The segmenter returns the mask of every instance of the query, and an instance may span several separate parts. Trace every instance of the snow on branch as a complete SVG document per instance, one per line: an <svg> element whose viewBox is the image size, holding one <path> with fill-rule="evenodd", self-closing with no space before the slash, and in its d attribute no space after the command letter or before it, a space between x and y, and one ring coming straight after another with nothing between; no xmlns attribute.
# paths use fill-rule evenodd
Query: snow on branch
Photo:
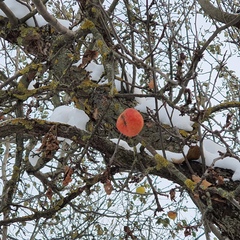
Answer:
<svg viewBox="0 0 240 240"><path fill-rule="evenodd" d="M73 31L70 30L64 26L60 24L58 20L49 13L44 5L41 1L42 0L33 0L33 2L35 5L38 11L49 24L55 28L58 32L68 35L69 37L73 37L75 35Z"/></svg>
<svg viewBox="0 0 240 240"><path fill-rule="evenodd" d="M8 0L4 3L0 1L0 16L7 17L12 25L14 26L14 25L18 24L18 19L22 20L20 22L25 21L28 26L35 27L41 27L48 24L48 23L54 27L57 31L70 37L72 37L75 35L74 31L69 30L68 28L70 25L70 21L63 19L58 19L52 16L47 10L43 3L43 2L36 0L36 9L34 10L32 11L30 6L29 6L25 3L19 1L13 0ZM36 10L41 14L43 15L36 14Z"/></svg>

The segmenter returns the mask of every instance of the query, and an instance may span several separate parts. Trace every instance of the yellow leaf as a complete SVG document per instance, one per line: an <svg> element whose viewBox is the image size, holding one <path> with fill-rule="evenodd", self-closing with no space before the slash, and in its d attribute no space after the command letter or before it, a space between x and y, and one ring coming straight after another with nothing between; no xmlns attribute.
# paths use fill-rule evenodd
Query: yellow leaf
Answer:
<svg viewBox="0 0 240 240"><path fill-rule="evenodd" d="M140 186L142 187L137 187L136 189L136 193L140 194L144 194L146 191L145 187Z"/></svg>
<svg viewBox="0 0 240 240"><path fill-rule="evenodd" d="M169 211L167 214L170 219L175 220L177 216L177 213L173 211Z"/></svg>

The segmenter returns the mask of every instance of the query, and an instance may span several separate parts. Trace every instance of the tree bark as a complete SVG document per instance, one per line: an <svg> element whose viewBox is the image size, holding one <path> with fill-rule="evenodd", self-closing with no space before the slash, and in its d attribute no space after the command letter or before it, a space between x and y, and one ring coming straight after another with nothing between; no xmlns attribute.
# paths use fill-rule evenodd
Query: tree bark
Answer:
<svg viewBox="0 0 240 240"><path fill-rule="evenodd" d="M235 27L240 28L240 16L237 12L236 14L232 13L223 12L222 10L216 7L208 0L200 0L198 1L204 12L208 15L213 19L219 22L223 23L228 24Z"/></svg>
<svg viewBox="0 0 240 240"><path fill-rule="evenodd" d="M115 166L118 170L116 171L127 171L131 170L133 163L135 171L141 172L145 169L142 168L153 169L148 173L168 179L182 186L189 194L202 213L205 219L203 220L211 223L216 224L221 231L222 235L234 240L240 238L240 218L239 214L240 209L239 202L240 198L238 182L227 181L219 185L217 183L216 174L227 177L231 177L232 171L222 169L212 170L207 179L213 185L204 190L199 186L190 185L186 184L186 180L191 178L191 174L186 164L176 165L174 167L178 173L174 175L169 169L168 167L157 168L157 164L156 159L142 152L137 154L137 163L134 163L135 156L133 152L119 147L118 151L111 166ZM114 143L95 134L93 135L71 126L64 124L56 124L42 120L32 119L15 119L2 122L0 125L1 130L0 137L3 137L15 134L21 134L35 136L42 136L42 134L47 134L53 126L57 127L58 136L73 139L79 144L84 147L88 142L81 139L89 139L89 146L99 151L104 154L106 163L108 162L112 156L116 147ZM39 163L36 167L32 167L29 163L26 166L26 170L30 175L41 169L46 163L46 159L41 159L42 165ZM193 161L191 165L196 174L201 175L201 164ZM8 221L1 221L0 225L4 225L15 220L6 220ZM34 220L38 215L30 217ZM17 218L15 219L17 221L22 220ZM47 213L42 213L44 217ZM177 177L181 175L185 177ZM90 179L85 183L89 183ZM91 182L91 186L95 182ZM61 207L65 207L64 203ZM76 193L73 197L78 195Z"/></svg>

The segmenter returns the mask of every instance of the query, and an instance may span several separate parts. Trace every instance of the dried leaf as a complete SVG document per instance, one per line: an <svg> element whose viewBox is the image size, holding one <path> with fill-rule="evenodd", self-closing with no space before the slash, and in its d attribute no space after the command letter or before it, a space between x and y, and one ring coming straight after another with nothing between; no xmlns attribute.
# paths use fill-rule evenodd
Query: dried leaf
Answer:
<svg viewBox="0 0 240 240"><path fill-rule="evenodd" d="M71 176L73 173L74 172L73 169L67 166L65 166L65 171L63 183L63 186L67 186L72 180Z"/></svg>
<svg viewBox="0 0 240 240"><path fill-rule="evenodd" d="M212 197L211 199L218 202L222 203L226 203L226 200L224 199L222 199L218 197Z"/></svg>
<svg viewBox="0 0 240 240"><path fill-rule="evenodd" d="M146 121L145 124L148 128L152 128L155 124L154 122L150 121Z"/></svg>
<svg viewBox="0 0 240 240"><path fill-rule="evenodd" d="M0 115L0 120L6 120L6 119L3 114L1 117Z"/></svg>
<svg viewBox="0 0 240 240"><path fill-rule="evenodd" d="M193 175L192 176L192 180L196 183L197 183L201 182L200 187L205 190L206 189L213 184L211 184L211 183L204 179L203 181L199 176Z"/></svg>
<svg viewBox="0 0 240 240"><path fill-rule="evenodd" d="M175 220L177 216L177 213L174 211L169 211L167 214L170 219Z"/></svg>
<svg viewBox="0 0 240 240"><path fill-rule="evenodd" d="M194 193L194 197L197 201L199 198L199 194L195 192Z"/></svg>
<svg viewBox="0 0 240 240"><path fill-rule="evenodd" d="M89 64L93 59L97 59L98 55L98 52L97 51L87 50L86 51L83 56L82 61L82 62L79 66L79 68L82 68Z"/></svg>
<svg viewBox="0 0 240 240"><path fill-rule="evenodd" d="M59 149L59 141L57 140L57 136L55 135L56 127L57 126L52 126L48 133L43 137L41 146L40 147L38 150L43 152L44 153L46 158L51 159L56 151Z"/></svg>
<svg viewBox="0 0 240 240"><path fill-rule="evenodd" d="M195 160L199 159L201 155L201 151L199 146L197 145L193 146L190 146L190 147L187 154L187 158L189 161L194 160Z"/></svg>
<svg viewBox="0 0 240 240"><path fill-rule="evenodd" d="M224 177L219 175L217 178L217 184L219 185L223 185L224 183Z"/></svg>
<svg viewBox="0 0 240 240"><path fill-rule="evenodd" d="M186 88L184 92L185 101L186 103L185 104L186 106L192 103L192 94L190 89Z"/></svg>
<svg viewBox="0 0 240 240"><path fill-rule="evenodd" d="M187 160L191 161L192 160L196 160L200 158L201 154L201 150L199 146L197 145L193 146L190 146L189 151L188 149L187 157L186 155ZM174 158L171 158L172 162L176 164L182 164L185 160L184 156L183 158L178 159Z"/></svg>
<svg viewBox="0 0 240 240"><path fill-rule="evenodd" d="M149 89L153 90L154 88L154 80L153 79L151 80L150 81L148 84Z"/></svg>
<svg viewBox="0 0 240 240"><path fill-rule="evenodd" d="M98 108L95 108L93 114L93 116L94 120L98 120L99 113Z"/></svg>
<svg viewBox="0 0 240 240"><path fill-rule="evenodd" d="M196 183L198 183L202 180L201 179L200 177L196 175L192 175L192 180Z"/></svg>
<svg viewBox="0 0 240 240"><path fill-rule="evenodd" d="M104 183L104 188L107 195L110 195L113 189L111 182L108 178L105 184Z"/></svg>
<svg viewBox="0 0 240 240"><path fill-rule="evenodd" d="M226 124L225 124L224 128L228 128L231 124L232 122L232 118L233 114L228 113L227 116L226 120Z"/></svg>
<svg viewBox="0 0 240 240"><path fill-rule="evenodd" d="M170 192L170 197L171 201L176 201L175 198L176 197L176 193L175 189L171 189Z"/></svg>
<svg viewBox="0 0 240 240"><path fill-rule="evenodd" d="M53 192L51 188L48 188L47 193L46 191L46 196L47 196L49 200L51 200L53 195Z"/></svg>

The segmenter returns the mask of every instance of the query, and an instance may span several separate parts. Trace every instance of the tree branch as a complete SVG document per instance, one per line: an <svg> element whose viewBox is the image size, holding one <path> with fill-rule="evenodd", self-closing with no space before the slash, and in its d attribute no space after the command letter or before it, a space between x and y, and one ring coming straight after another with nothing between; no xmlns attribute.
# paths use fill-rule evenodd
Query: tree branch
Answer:
<svg viewBox="0 0 240 240"><path fill-rule="evenodd" d="M0 226L3 226L11 223L18 222L22 222L29 221L42 218L50 218L57 212L68 204L71 200L75 198L83 192L88 186L86 185L84 186L79 188L73 191L66 197L57 201L55 205L51 208L45 211L35 213L27 216L21 217L11 218L4 220L0 221Z"/></svg>
<svg viewBox="0 0 240 240"><path fill-rule="evenodd" d="M75 35L75 33L67 28L60 24L58 20L51 15L49 13L44 5L41 0L33 0L33 2L35 5L38 11L47 22L59 32L63 34L65 34L70 37L74 37Z"/></svg>
<svg viewBox="0 0 240 240"><path fill-rule="evenodd" d="M12 26L16 26L18 24L18 20L15 16L13 12L9 9L5 3L0 1L0 9L5 13L9 20Z"/></svg>
<svg viewBox="0 0 240 240"><path fill-rule="evenodd" d="M240 28L240 15L238 14L233 14L224 12L218 8L217 8L208 0L200 0L198 1L204 12L212 18L219 22L225 23L226 24L231 23L231 26L236 26L234 27Z"/></svg>

